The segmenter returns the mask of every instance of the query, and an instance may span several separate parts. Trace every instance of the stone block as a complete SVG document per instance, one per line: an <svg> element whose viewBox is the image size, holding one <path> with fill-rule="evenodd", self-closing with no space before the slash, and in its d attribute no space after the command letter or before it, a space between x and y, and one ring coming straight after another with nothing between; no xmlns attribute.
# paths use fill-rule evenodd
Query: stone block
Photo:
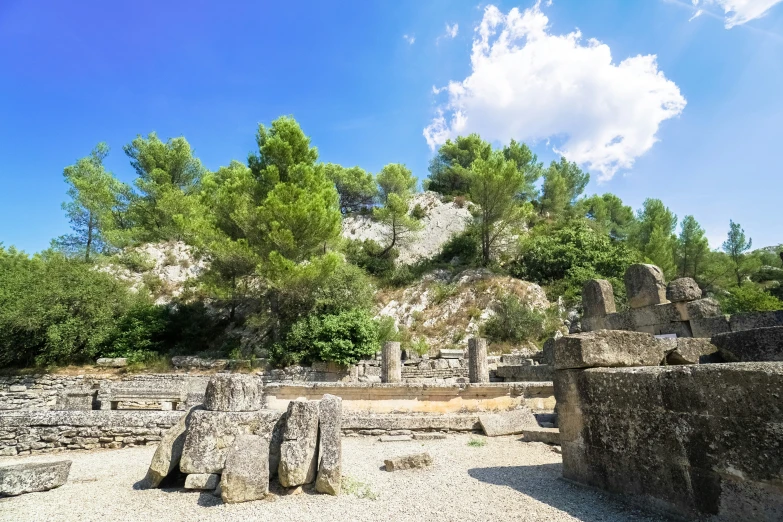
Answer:
<svg viewBox="0 0 783 522"><path fill-rule="evenodd" d="M717 352L717 347L711 343L710 339L700 338L696 338L678 337L674 342L675 348L666 355L666 365L683 364L697 364L708 361L710 356Z"/></svg>
<svg viewBox="0 0 783 522"><path fill-rule="evenodd" d="M222 500L226 503L236 503L262 499L269 493L269 452L269 440L263 437L255 435L239 435L235 439L231 448L228 452L220 484Z"/></svg>
<svg viewBox="0 0 783 522"><path fill-rule="evenodd" d="M151 462L144 481L145 487L150 488L154 488L158 487L162 480L172 472L178 468L182 455L186 437L186 433L191 423L192 416L195 411L199 411L204 408L199 405L191 408L180 418L178 422L164 433L159 443Z"/></svg>
<svg viewBox="0 0 783 522"><path fill-rule="evenodd" d="M286 425L283 434L278 471L278 477L282 487L293 487L313 482L316 478L317 466L317 449L319 414L319 405L317 401L296 400L289 403L288 408Z"/></svg>
<svg viewBox="0 0 783 522"><path fill-rule="evenodd" d="M620 312L612 314L608 314L605 319L606 330L614 330L633 331L635 327L630 309L629 311Z"/></svg>
<svg viewBox="0 0 783 522"><path fill-rule="evenodd" d="M382 435L377 441L385 443L398 442L405 442L413 440L412 435Z"/></svg>
<svg viewBox="0 0 783 522"><path fill-rule="evenodd" d="M525 428L536 427L538 426L537 420L530 410L526 408L521 408L510 411L497 413L479 413L479 421L485 434L490 437L522 433Z"/></svg>
<svg viewBox="0 0 783 522"><path fill-rule="evenodd" d="M127 358L100 358L96 360L96 365L100 367L110 367L114 368L125 367L128 363Z"/></svg>
<svg viewBox="0 0 783 522"><path fill-rule="evenodd" d="M469 347L468 352L469 378L471 383L484 383L489 382L489 371L487 359L487 340L483 338L470 338L468 342Z"/></svg>
<svg viewBox="0 0 783 522"><path fill-rule="evenodd" d="M238 412L257 411L262 408L262 392L260 388L260 379L252 375L236 374L221 374L212 376L207 385L204 398L204 405L207 410L214 411Z"/></svg>
<svg viewBox="0 0 783 522"><path fill-rule="evenodd" d="M656 325L653 326L653 335L668 335L673 334L677 336L677 338L688 338L693 337L689 323L686 321L679 321Z"/></svg>
<svg viewBox="0 0 783 522"><path fill-rule="evenodd" d="M541 364L554 366L554 354L555 338L553 337L546 340L542 348L542 355Z"/></svg>
<svg viewBox="0 0 783 522"><path fill-rule="evenodd" d="M27 463L14 465L0 466L0 497L9 496L15 496L28 493L46 491L60 486L66 483L71 465L71 460L60 460L62 461L39 463Z"/></svg>
<svg viewBox="0 0 783 522"><path fill-rule="evenodd" d="M401 382L401 372L402 364L401 357L400 342L388 341L384 343L382 351L381 378L382 382L391 383L396 383Z"/></svg>
<svg viewBox="0 0 783 522"><path fill-rule="evenodd" d="M598 318L605 317L607 314L616 312L613 289L610 283L606 280L601 280L593 279L586 282L583 287L582 297L583 313L583 317L582 321L584 326L584 318Z"/></svg>
<svg viewBox="0 0 783 522"><path fill-rule="evenodd" d="M776 326L718 334L712 337L712 342L718 349L723 359L729 362L752 362L783 361L783 326Z"/></svg>
<svg viewBox="0 0 783 522"><path fill-rule="evenodd" d="M531 427L529 428L525 428L522 432L525 442L542 442L548 444L560 445L560 430L557 428Z"/></svg>
<svg viewBox="0 0 783 522"><path fill-rule="evenodd" d="M562 337L555 342L555 370L600 367L645 366L661 365L668 347L647 333L607 330L596 331Z"/></svg>
<svg viewBox="0 0 783 522"><path fill-rule="evenodd" d="M406 455L384 460L385 468L389 472L412 469L418 469L430 467L433 463L432 457L427 453Z"/></svg>
<svg viewBox="0 0 783 522"><path fill-rule="evenodd" d="M58 395L56 400L55 409L61 411L89 411L93 409L93 400L95 396L95 391L84 388L76 388L74 389L68 389L61 391Z"/></svg>
<svg viewBox="0 0 783 522"><path fill-rule="evenodd" d="M608 329L606 317L583 317L580 323L582 332L586 332L604 329Z"/></svg>
<svg viewBox="0 0 783 522"><path fill-rule="evenodd" d="M685 277L683 278L679 278L669 282L666 288L666 299L672 302L683 302L692 301L702 298L702 291L696 282L696 281L691 278Z"/></svg>
<svg viewBox="0 0 783 522"><path fill-rule="evenodd" d="M720 315L715 317L691 318L689 322L693 337L700 338L710 338L718 334L730 332L730 328L729 321L727 316Z"/></svg>
<svg viewBox="0 0 783 522"><path fill-rule="evenodd" d="M270 461L279 458L279 447L275 447L276 432L282 429L281 419L283 412L271 410L262 410L254 412L238 412L194 411L187 432L179 469L184 473L222 473L225 463L227 453L237 435L244 434L258 435L271 441L270 448Z"/></svg>
<svg viewBox="0 0 783 522"><path fill-rule="evenodd" d="M444 440L447 438L446 434L440 433L428 433L413 433L413 440L425 441L440 440Z"/></svg>
<svg viewBox="0 0 783 522"><path fill-rule="evenodd" d="M729 318L731 332L735 332L768 327L783 326L783 310L777 310L779 311L755 312L739 314L734 314Z"/></svg>
<svg viewBox="0 0 783 522"><path fill-rule="evenodd" d="M326 393L320 401L319 410L319 462L315 488L317 492L335 495L339 495L341 486L341 471L342 455L341 436L342 398Z"/></svg>
<svg viewBox="0 0 783 522"><path fill-rule="evenodd" d="M552 381L554 377L554 370L553 366L546 364L538 365L512 365L498 366L496 373L497 377L502 378L504 382L533 382Z"/></svg>
<svg viewBox="0 0 783 522"><path fill-rule="evenodd" d="M212 490L216 489L221 479L220 474L190 474L186 476L185 485L184 484L185 489L198 490Z"/></svg>
<svg viewBox="0 0 783 522"><path fill-rule="evenodd" d="M666 303L666 286L663 273L660 268L654 265L644 264L633 264L627 269L624 276L628 303L631 308L638 308L658 304Z"/></svg>
<svg viewBox="0 0 783 522"><path fill-rule="evenodd" d="M654 305L628 310L634 330L642 327L659 325L683 320L677 306L673 303L663 303L665 304Z"/></svg>
<svg viewBox="0 0 783 522"><path fill-rule="evenodd" d="M440 349L438 357L444 359L460 359L464 357L464 350L456 349Z"/></svg>
<svg viewBox="0 0 783 522"><path fill-rule="evenodd" d="M713 298L707 298L685 303L675 303L680 313L681 320L690 320L702 318L708 318L721 316L721 308L719 303Z"/></svg>

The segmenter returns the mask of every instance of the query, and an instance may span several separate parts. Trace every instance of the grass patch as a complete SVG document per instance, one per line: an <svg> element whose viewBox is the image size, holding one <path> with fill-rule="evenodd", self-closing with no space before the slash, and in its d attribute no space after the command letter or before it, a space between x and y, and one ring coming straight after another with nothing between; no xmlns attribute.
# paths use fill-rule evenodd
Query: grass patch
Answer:
<svg viewBox="0 0 783 522"><path fill-rule="evenodd" d="M476 437L471 437L468 442L467 445L470 447L483 447L486 445L486 441L484 439L474 438Z"/></svg>
<svg viewBox="0 0 783 522"><path fill-rule="evenodd" d="M371 488L368 484L357 480L352 477L343 475L341 481L341 488L343 493L349 494L361 499L376 500L378 499L378 495Z"/></svg>

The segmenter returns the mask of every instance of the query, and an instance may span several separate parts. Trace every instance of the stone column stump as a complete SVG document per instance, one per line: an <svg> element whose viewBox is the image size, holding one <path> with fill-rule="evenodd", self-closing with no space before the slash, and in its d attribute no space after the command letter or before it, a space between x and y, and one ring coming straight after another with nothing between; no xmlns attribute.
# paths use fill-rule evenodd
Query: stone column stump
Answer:
<svg viewBox="0 0 783 522"><path fill-rule="evenodd" d="M401 355L400 342L389 341L384 343L382 350L382 355L381 374L382 382L387 383L397 383L401 382Z"/></svg>
<svg viewBox="0 0 783 522"><path fill-rule="evenodd" d="M469 379L471 383L485 383L489 382L489 373L487 357L487 340L484 338L470 338L468 344L469 349L468 353L469 373Z"/></svg>

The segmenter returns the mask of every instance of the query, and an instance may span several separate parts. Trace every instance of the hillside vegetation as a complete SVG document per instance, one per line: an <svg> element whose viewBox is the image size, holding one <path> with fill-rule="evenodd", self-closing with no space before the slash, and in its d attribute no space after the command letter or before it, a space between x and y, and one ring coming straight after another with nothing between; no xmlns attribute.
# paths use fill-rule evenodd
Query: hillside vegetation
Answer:
<svg viewBox="0 0 783 522"><path fill-rule="evenodd" d="M124 356L141 365L174 354L267 358L279 365L325 360L345 364L373 355L384 340L399 339L406 350L420 352L465 345L468 335L487 335L495 349L540 343L565 325L564 318L578 309L582 284L597 276L611 281L621 308L624 303L623 273L630 263L649 262L659 265L668 277L693 276L704 290L722 301L726 313L783 308L783 247L756 250L740 225L730 221L728 238L720 250L710 251L704 232L692 215L679 219L660 200L648 199L636 213L613 194L583 196L590 176L565 158L543 165L526 145L514 141L497 149L476 134L447 141L433 158L421 193L413 173L402 164L388 164L374 175L361 168L318 162L318 151L292 117L281 117L256 132L257 149L244 161L233 161L213 172L203 166L183 136L163 141L153 133L133 139L123 150L137 175L132 185L121 182L103 167L109 148L101 143L88 155L63 170L69 198L63 205L73 232L52 241L51 248L32 256L0 245L0 366L58 365L90 362L100 356Z"/></svg>

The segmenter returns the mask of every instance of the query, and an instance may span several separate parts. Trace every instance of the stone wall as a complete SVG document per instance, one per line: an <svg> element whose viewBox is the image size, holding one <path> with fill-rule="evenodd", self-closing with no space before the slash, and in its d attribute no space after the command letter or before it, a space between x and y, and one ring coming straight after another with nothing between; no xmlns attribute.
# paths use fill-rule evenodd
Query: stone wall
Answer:
<svg viewBox="0 0 783 522"><path fill-rule="evenodd" d="M649 366L683 360L693 343L682 344L683 356L673 357L666 344L674 340L645 338L643 333L603 331L561 338L555 345L555 390L563 458L563 477L581 484L631 496L650 507L687 517L714 515L717 520L783 520L783 402L783 362L758 362Z"/></svg>
<svg viewBox="0 0 783 522"><path fill-rule="evenodd" d="M76 449L116 448L131 446L157 444L163 433L171 427L181 416L183 412L101 411L66 411L60 412L6 412L0 416L0 456L7 456L53 452Z"/></svg>

